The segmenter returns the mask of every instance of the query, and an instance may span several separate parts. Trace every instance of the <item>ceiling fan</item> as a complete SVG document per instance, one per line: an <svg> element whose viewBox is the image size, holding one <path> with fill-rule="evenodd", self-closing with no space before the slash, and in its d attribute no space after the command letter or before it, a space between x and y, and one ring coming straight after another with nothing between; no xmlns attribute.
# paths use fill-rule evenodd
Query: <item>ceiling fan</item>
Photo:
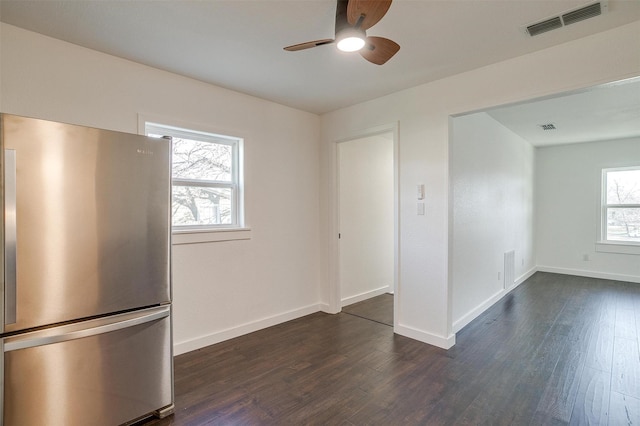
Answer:
<svg viewBox="0 0 640 426"><path fill-rule="evenodd" d="M298 51L328 44L337 43L338 49L348 52L358 51L362 57L371 62L378 65L384 64L399 51L400 46L393 41L382 37L367 36L365 31L381 20L391 6L392 0L338 0L336 9L335 32L335 38L317 40L284 47L285 51Z"/></svg>

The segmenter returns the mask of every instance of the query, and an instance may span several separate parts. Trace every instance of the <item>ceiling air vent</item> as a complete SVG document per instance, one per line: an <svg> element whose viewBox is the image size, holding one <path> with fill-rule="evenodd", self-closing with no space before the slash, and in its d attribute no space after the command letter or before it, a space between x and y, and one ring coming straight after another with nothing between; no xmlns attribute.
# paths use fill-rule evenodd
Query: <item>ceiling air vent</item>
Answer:
<svg viewBox="0 0 640 426"><path fill-rule="evenodd" d="M601 1L584 6L580 8L568 11L558 16L551 17L542 21L531 24L525 27L526 32L531 36L538 35L545 32L553 30L578 22L604 14L608 9L608 0L601 0Z"/></svg>
<svg viewBox="0 0 640 426"><path fill-rule="evenodd" d="M568 25L587 19L598 16L602 14L602 8L600 2L598 2L567 13L562 15L562 20L564 25Z"/></svg>
<svg viewBox="0 0 640 426"><path fill-rule="evenodd" d="M527 31L529 35L533 36L562 27L563 26L560 17L555 17L550 19L537 23L527 26Z"/></svg>

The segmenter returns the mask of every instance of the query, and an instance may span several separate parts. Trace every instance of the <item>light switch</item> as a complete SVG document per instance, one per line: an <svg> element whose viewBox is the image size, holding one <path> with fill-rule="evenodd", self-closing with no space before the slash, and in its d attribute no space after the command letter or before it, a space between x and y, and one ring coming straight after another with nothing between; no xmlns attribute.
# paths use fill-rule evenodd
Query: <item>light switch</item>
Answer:
<svg viewBox="0 0 640 426"><path fill-rule="evenodd" d="M417 187L417 199L419 200L423 200L425 197L425 185L423 184L418 184Z"/></svg>
<svg viewBox="0 0 640 426"><path fill-rule="evenodd" d="M418 203L417 204L417 214L420 215L425 215L425 204L421 202L420 202Z"/></svg>

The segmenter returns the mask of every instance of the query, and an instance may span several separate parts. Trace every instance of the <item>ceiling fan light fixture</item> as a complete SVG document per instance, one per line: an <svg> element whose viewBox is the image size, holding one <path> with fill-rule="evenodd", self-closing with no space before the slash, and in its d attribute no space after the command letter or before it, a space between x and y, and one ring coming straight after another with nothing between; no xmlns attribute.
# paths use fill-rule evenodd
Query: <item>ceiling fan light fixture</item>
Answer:
<svg viewBox="0 0 640 426"><path fill-rule="evenodd" d="M300 43L284 47L284 51L299 51L335 43L339 51L350 52L358 52L365 60L377 65L383 65L399 51L400 47L396 42L383 37L367 36L366 31L373 26L383 18L391 5L392 0L336 0L336 14L334 30L335 38L318 40Z"/></svg>
<svg viewBox="0 0 640 426"><path fill-rule="evenodd" d="M338 42L337 46L339 50L346 52L354 52L359 50L363 48L365 43L364 39L357 37L346 37Z"/></svg>
<svg viewBox="0 0 640 426"><path fill-rule="evenodd" d="M358 51L364 47L365 43L365 35L364 31L353 28L349 28L342 31L337 38L337 48L342 51L347 52L353 52Z"/></svg>

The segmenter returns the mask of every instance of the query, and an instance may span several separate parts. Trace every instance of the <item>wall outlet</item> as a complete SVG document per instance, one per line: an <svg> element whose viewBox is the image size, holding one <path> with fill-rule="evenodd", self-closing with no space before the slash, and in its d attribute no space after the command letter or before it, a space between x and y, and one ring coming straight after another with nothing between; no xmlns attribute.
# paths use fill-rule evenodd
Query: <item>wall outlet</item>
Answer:
<svg viewBox="0 0 640 426"><path fill-rule="evenodd" d="M588 254L584 254L583 257L583 261L589 261L590 259Z"/></svg>

